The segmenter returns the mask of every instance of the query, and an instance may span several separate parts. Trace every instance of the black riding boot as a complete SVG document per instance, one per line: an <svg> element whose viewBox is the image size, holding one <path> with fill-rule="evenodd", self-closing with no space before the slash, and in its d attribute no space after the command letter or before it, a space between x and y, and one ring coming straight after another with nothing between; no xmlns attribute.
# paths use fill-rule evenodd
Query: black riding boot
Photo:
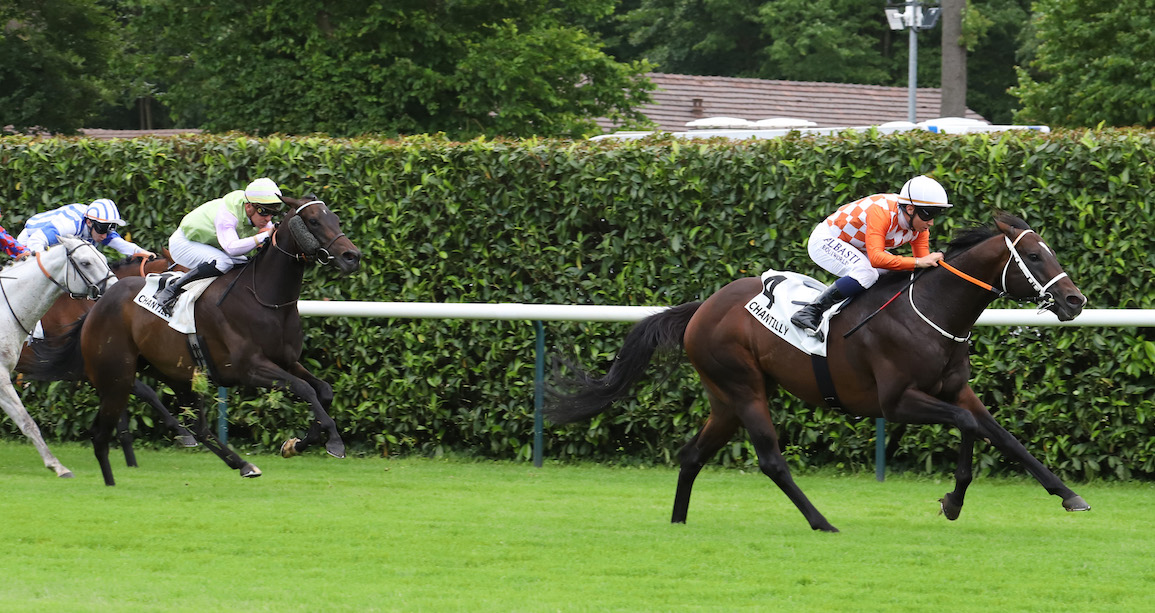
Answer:
<svg viewBox="0 0 1155 613"><path fill-rule="evenodd" d="M804 330L809 334L814 334L818 329L825 311L847 297L840 290L832 285L810 303L799 310L791 318L791 323Z"/></svg>
<svg viewBox="0 0 1155 613"><path fill-rule="evenodd" d="M185 285L194 281L218 276L224 274L216 268L215 261L203 263L185 273L179 278L156 292L153 297L159 304L159 308L167 315L171 316L178 297L184 290Z"/></svg>

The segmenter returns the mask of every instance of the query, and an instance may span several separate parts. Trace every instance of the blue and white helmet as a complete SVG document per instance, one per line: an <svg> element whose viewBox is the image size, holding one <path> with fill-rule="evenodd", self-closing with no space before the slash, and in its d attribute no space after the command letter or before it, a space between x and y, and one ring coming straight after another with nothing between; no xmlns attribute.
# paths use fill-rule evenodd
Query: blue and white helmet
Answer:
<svg viewBox="0 0 1155 613"><path fill-rule="evenodd" d="M86 210L85 217L94 221L99 222L115 224L119 226L128 225L121 217L116 204L110 199L101 198L93 201Z"/></svg>

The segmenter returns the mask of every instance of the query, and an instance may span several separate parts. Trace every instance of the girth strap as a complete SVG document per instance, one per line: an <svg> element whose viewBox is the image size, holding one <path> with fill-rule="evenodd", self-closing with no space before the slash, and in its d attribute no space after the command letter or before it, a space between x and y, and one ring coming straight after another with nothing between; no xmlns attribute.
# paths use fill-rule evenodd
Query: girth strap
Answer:
<svg viewBox="0 0 1155 613"><path fill-rule="evenodd" d="M208 376L211 382L220 385L220 376L207 352L203 348L204 341L203 337L195 333L189 333L187 336L187 344L195 364L201 368Z"/></svg>
<svg viewBox="0 0 1155 613"><path fill-rule="evenodd" d="M836 392L829 368L827 358L816 354L811 354L811 362L819 389L827 405L832 408L841 408L841 403Z"/></svg>

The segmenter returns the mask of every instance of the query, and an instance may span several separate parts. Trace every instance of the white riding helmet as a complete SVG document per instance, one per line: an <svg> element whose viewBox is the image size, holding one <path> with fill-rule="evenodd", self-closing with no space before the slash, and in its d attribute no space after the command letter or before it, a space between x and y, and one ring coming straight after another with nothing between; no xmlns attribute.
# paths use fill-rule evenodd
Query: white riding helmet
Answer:
<svg viewBox="0 0 1155 613"><path fill-rule="evenodd" d="M85 212L85 218L98 222L115 224L119 226L123 226L128 224L121 217L116 204L110 199L105 199L101 198L93 201L88 207Z"/></svg>
<svg viewBox="0 0 1155 613"><path fill-rule="evenodd" d="M251 203L260 204L282 205L282 201L280 198L281 192L276 183L270 179L262 177L255 180L248 184L244 191L246 200Z"/></svg>
<svg viewBox="0 0 1155 613"><path fill-rule="evenodd" d="M948 200L945 190L936 180L924 175L920 175L911 179L904 184L899 193L898 200L901 205L913 205L917 207L948 208L953 206Z"/></svg>

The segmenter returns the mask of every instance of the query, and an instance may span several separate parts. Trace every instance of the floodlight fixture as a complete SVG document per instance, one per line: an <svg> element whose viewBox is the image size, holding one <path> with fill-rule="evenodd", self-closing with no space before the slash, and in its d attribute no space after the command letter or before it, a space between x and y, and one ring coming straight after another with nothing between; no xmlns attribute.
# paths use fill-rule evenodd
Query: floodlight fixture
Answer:
<svg viewBox="0 0 1155 613"><path fill-rule="evenodd" d="M904 12L895 7L886 7L885 12L886 18L890 29L898 31L905 29L906 25Z"/></svg>

